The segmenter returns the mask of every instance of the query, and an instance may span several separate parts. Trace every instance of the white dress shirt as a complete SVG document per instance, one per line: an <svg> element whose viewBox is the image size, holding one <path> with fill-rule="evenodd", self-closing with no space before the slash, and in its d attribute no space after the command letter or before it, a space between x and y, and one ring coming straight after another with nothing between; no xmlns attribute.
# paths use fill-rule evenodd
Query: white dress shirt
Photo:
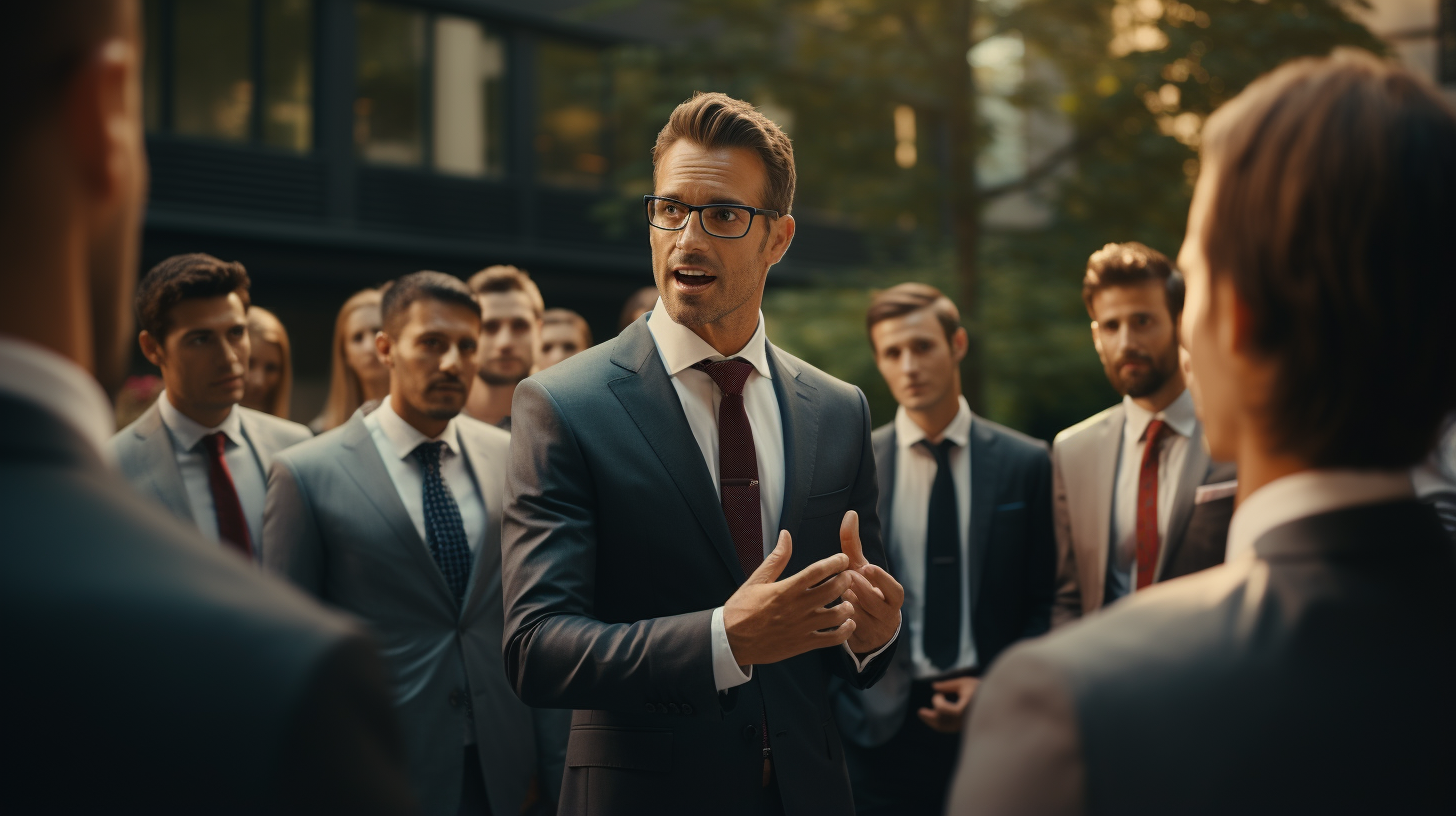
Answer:
<svg viewBox="0 0 1456 816"><path fill-rule="evenodd" d="M1254 557L1254 544L1262 535L1278 526L1307 517L1357 506L1415 498L1409 471L1334 469L1304 471L1279 478L1263 486L1240 502L1231 519L1225 561L1232 562L1239 558Z"/></svg>
<svg viewBox="0 0 1456 816"><path fill-rule="evenodd" d="M209 428L182 414L172 403L167 392L163 391L157 401L162 421L171 439L175 458L181 475L193 519L204 537L213 542L221 541L209 473L209 456L201 443L204 438L220 431L226 436L224 458L229 470L246 520L253 554L261 553L263 519L266 491L266 476L254 451L242 428L239 412L235 406L218 426Z"/></svg>
<svg viewBox="0 0 1456 816"><path fill-rule="evenodd" d="M969 561L970 546L971 480L970 434L973 416L965 398L960 396L958 412L943 432L931 442L949 439L954 443L949 458L958 514L961 575L960 641L957 659L951 667L937 667L926 657L923 646L928 514L931 492L938 470L933 453L920 444L927 436L902 407L898 409L895 419L897 449L890 528L885 539L899 578L906 592L902 612L909 629L912 667L915 679L925 679L955 670L975 668L977 660L971 625Z"/></svg>
<svg viewBox="0 0 1456 816"><path fill-rule="evenodd" d="M106 457L107 441L115 432L115 416L110 402L92 375L68 358L45 347L14 337L0 335L0 393L30 402L66 423L99 455Z"/></svg>
<svg viewBox="0 0 1456 816"><path fill-rule="evenodd" d="M475 554L483 543L487 521L487 511L477 485L463 457L457 426L459 417L452 419L440 436L432 440L400 417L392 408L391 400L385 398L378 408L365 417L364 422L403 504L423 543L428 548L423 499L424 481L423 467L412 452L425 441L442 441L446 445L441 458L441 474L460 511L470 552Z"/></svg>
<svg viewBox="0 0 1456 816"><path fill-rule="evenodd" d="M680 401L690 427L718 491L719 456L718 411L722 393L709 375L690 366L704 360L718 361L739 357L753 366L742 392L755 447L760 483L760 500L765 558L776 546L786 481L786 463L783 436L783 423L771 377L764 318L760 311L757 329L743 349L732 355L723 356L690 329L673 321L659 298L646 324ZM741 667L733 657L723 618L723 607L714 609L711 620L711 642L715 683L720 692L750 681L753 666ZM845 648L860 671L890 643L862 660L845 643Z"/></svg>
<svg viewBox="0 0 1456 816"><path fill-rule="evenodd" d="M1154 414L1136 404L1131 397L1124 397L1126 417L1114 490L1110 554L1105 595L1107 603L1130 594L1137 583L1137 503L1140 473L1148 428L1153 419L1162 419L1168 427L1159 454L1157 526L1160 543L1166 545L1166 534L1187 455L1190 439L1198 423L1190 391L1186 390L1163 410Z"/></svg>

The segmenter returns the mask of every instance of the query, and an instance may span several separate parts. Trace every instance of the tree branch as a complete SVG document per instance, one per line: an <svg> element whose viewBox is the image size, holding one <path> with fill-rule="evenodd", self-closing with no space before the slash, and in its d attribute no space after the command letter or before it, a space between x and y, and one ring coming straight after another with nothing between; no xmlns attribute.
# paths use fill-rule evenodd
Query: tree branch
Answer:
<svg viewBox="0 0 1456 816"><path fill-rule="evenodd" d="M980 192L983 201L993 200L1009 194L1031 188L1056 171L1063 164L1090 146L1098 134L1093 133L1079 136L1053 151L1034 167L1029 169L1020 179L993 186L982 188Z"/></svg>

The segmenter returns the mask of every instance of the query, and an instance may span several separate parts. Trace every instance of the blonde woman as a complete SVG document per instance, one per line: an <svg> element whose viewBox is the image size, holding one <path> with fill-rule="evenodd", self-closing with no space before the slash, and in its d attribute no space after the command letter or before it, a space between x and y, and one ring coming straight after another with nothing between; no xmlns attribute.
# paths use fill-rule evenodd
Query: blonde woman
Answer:
<svg viewBox="0 0 1456 816"><path fill-rule="evenodd" d="M336 320L332 352L332 370L329 394L322 412L309 426L316 433L321 433L345 423L357 409L366 403L376 403L388 394L389 376L375 349L374 338L381 326L381 289L365 289L351 296L342 307Z"/></svg>
<svg viewBox="0 0 1456 816"><path fill-rule="evenodd" d="M248 329L251 341L251 354L247 370L245 393L241 404L245 407L288 419L292 383L291 346L285 328L274 314L258 306L251 306L248 311Z"/></svg>

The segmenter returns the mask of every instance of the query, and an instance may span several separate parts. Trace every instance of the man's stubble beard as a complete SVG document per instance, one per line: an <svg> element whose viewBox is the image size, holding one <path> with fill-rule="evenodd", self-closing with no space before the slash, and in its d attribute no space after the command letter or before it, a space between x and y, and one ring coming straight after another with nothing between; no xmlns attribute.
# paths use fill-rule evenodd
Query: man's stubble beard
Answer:
<svg viewBox="0 0 1456 816"><path fill-rule="evenodd" d="M1118 392L1135 399L1149 396L1160 391L1177 372L1179 361L1176 341L1170 343L1161 355L1155 357L1150 355L1145 358L1149 365L1147 374L1140 378L1129 380L1121 376L1118 371L1126 356L1121 356L1110 365L1104 365L1105 372L1110 382Z"/></svg>
<svg viewBox="0 0 1456 816"><path fill-rule="evenodd" d="M517 385L529 376L531 365L526 365L523 373L517 376L501 375L488 371L485 366L481 366L477 373L478 378L483 382L492 387L509 386Z"/></svg>
<svg viewBox="0 0 1456 816"><path fill-rule="evenodd" d="M685 303L680 294L674 289L669 274L658 286L664 305L673 321L686 327L696 327L718 323L728 316L735 313L751 300L762 289L756 287L748 289L731 304L720 305L701 301L695 304ZM700 263L700 256L688 256L679 264L669 263L669 267L676 265L699 265L707 267L706 263ZM729 274L721 274L716 276L720 282L727 280L730 276L736 278L750 274L747 270L736 270Z"/></svg>

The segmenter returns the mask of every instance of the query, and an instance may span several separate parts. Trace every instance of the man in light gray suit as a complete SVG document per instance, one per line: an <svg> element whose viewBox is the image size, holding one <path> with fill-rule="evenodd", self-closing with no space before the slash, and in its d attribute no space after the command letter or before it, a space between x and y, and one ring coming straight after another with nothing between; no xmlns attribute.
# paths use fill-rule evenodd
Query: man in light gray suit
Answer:
<svg viewBox="0 0 1456 816"><path fill-rule="evenodd" d="M397 711L404 729L414 788L427 814L520 813L540 765L537 793L553 800L561 769L565 723L541 711L544 732L538 735L533 713L514 695L503 669L500 537L509 433L459 415L474 377L481 311L472 293L457 278L423 271L400 279L385 295L378 351L390 370L390 397L368 416L358 413L343 427L278 455L270 474L264 534L264 564L326 602L352 613L371 625L394 672Z"/></svg>
<svg viewBox="0 0 1456 816"><path fill-rule="evenodd" d="M142 328L138 339L145 356L161 370L166 389L141 417L110 439L109 452L129 482L178 518L195 526L207 537L257 560L260 556L267 471L276 453L312 436L305 426L240 406L251 347L247 326L249 277L242 265L201 254L172 256L157 265L142 279L135 297L136 313Z"/></svg>
<svg viewBox="0 0 1456 816"><path fill-rule="evenodd" d="M1053 609L1052 626L1062 625L1167 577L1170 563L1189 573L1222 562L1221 552L1192 564L1179 553L1200 485L1233 479L1232 468L1212 462L1203 443L1201 427L1180 366L1177 333L1184 297L1184 281L1166 256L1137 242L1108 245L1091 256L1083 281L1083 299L1092 321L1092 337L1110 383L1125 397L1121 403L1059 433L1052 447L1054 524L1058 548L1057 593Z"/></svg>

